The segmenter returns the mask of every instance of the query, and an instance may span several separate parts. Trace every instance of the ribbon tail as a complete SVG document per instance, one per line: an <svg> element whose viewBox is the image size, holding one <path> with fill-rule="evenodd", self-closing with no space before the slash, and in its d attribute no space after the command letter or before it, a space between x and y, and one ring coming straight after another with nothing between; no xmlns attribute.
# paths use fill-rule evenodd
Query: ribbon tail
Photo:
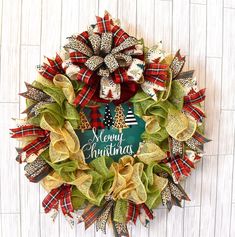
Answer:
<svg viewBox="0 0 235 237"><path fill-rule="evenodd" d="M184 105L183 110L184 111L185 111L194 118L198 121L202 122L203 118L205 118L205 114L204 113L200 108L196 107L191 104L187 104L189 105Z"/></svg>
<svg viewBox="0 0 235 237"><path fill-rule="evenodd" d="M178 50L175 55L172 62L171 63L170 68L172 71L172 78L175 79L179 74L183 68L183 67L185 63L185 57L182 57L180 53L180 50Z"/></svg>
<svg viewBox="0 0 235 237"><path fill-rule="evenodd" d="M60 199L60 205L62 212L65 216L70 216L68 217L72 218L74 217L70 214L74 212L74 210L72 205L71 196L72 192L71 189L71 185L69 185L63 188L65 189L63 190L64 194L63 198Z"/></svg>
<svg viewBox="0 0 235 237"><path fill-rule="evenodd" d="M62 186L59 187L54 189L52 189L44 199L42 203L42 205L44 209L45 213L47 213L51 211L53 209L59 210L58 209L58 207L59 201L61 197L62 188L61 188Z"/></svg>
<svg viewBox="0 0 235 237"><path fill-rule="evenodd" d="M85 229L88 229L97 219L101 213L102 212L102 208L94 205L90 207L86 209L85 209L82 215L83 221L85 224Z"/></svg>
<svg viewBox="0 0 235 237"><path fill-rule="evenodd" d="M74 101L74 103L77 107L79 104L81 107L85 107L85 105L87 105L95 93L98 86L98 85L96 82L95 84L90 86L91 85L84 85L84 86L81 91L80 90L77 96Z"/></svg>
<svg viewBox="0 0 235 237"><path fill-rule="evenodd" d="M131 201L129 201L128 206L127 222L132 221L135 225L136 223L138 215L139 217L140 211L140 207L141 206L137 205Z"/></svg>
<svg viewBox="0 0 235 237"><path fill-rule="evenodd" d="M101 230L105 235L106 233L106 225L108 221L108 219L110 216L113 204L113 201L110 201L106 203L104 208L103 208L102 212L98 218L97 217L96 224L96 231Z"/></svg>

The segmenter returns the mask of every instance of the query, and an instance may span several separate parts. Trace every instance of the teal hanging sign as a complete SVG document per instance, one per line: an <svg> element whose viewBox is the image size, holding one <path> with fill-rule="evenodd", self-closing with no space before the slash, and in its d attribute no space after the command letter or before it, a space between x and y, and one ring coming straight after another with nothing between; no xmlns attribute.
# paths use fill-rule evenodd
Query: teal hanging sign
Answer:
<svg viewBox="0 0 235 237"><path fill-rule="evenodd" d="M80 114L81 120L81 124L78 130L75 131L80 141L81 147L84 153L86 161L88 163L94 159L101 156L108 156L112 157L117 162L122 156L127 155L133 155L137 152L139 145L141 141L141 135L145 129L145 123L143 120L133 113L133 107L126 104L116 106L111 103L106 105L96 106L84 109Z"/></svg>

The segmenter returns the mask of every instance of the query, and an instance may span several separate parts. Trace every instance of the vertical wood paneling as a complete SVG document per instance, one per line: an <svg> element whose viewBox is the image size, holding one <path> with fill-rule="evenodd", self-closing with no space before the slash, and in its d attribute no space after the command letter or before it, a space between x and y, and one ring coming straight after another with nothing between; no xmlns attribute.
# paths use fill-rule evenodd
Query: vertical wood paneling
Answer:
<svg viewBox="0 0 235 237"><path fill-rule="evenodd" d="M163 207L154 210L155 220L150 224L150 228L145 228L138 222L137 226L132 226L130 233L132 237L150 237L154 236L167 237L197 236L206 237L235 236L234 222L235 218L235 177L234 173L235 165L234 159L235 113L235 50L234 42L235 2L231 0L115 0L33 0L0 0L0 101L2 118L0 124L2 146L0 157L0 237L25 237L29 236L42 237L104 237L101 232L96 233L94 225L85 231L84 224L76 225L72 230L61 213L53 224L48 214L44 214L41 203L47 193L36 184L29 183L24 175L23 166L19 168L18 164L14 161L16 153L14 148L18 143L9 137L8 128L14 126L10 118L19 116L19 111L24 109L25 100L18 97L18 92L25 90L24 81L32 82L36 77L35 65L41 62L43 54L50 57L63 45L67 36L86 30L88 25L95 22L95 15L103 15L105 10L121 20L121 27L131 35L145 39L146 46L152 46L162 39L164 49L168 52L176 52L180 47L182 54L189 56L184 69L195 69L195 74L199 81L200 87L207 87L207 98L205 104L207 118L206 123L206 135L213 141L205 146L205 151L207 155L183 185L192 201L183 203L186 207L182 209L174 207L170 213ZM108 229L106 236L112 236L112 230Z"/></svg>
<svg viewBox="0 0 235 237"><path fill-rule="evenodd" d="M20 170L20 186L21 200L20 198L21 204L21 221L22 237L29 237L33 236L36 237L40 237L40 210L39 189L39 185L28 182L30 181L25 177L24 173L23 164ZM21 46L21 58L20 81L20 91L22 92L26 90L24 83L24 81L32 82L36 77L36 70L34 70L35 66L39 63L40 47L38 46ZM20 111L23 111L25 108L25 99L21 97L20 102ZM29 226L32 228L24 228L24 226ZM24 114L22 118L25 116Z"/></svg>
<svg viewBox="0 0 235 237"><path fill-rule="evenodd" d="M164 42L163 43L164 50L166 50L166 52L171 52L171 48L172 44L171 40L172 38L172 2L168 1L155 1L155 35L154 42L156 43L160 41Z"/></svg>
<svg viewBox="0 0 235 237"><path fill-rule="evenodd" d="M137 37L139 38L143 38L146 45L151 46L155 43L154 40L154 34L155 36L154 27L154 12L155 14L154 7L154 0L147 0L149 1L142 0L138 0L137 3L137 30Z"/></svg>
<svg viewBox="0 0 235 237"><path fill-rule="evenodd" d="M62 213L60 213L60 218L59 222L60 220L59 230L60 236L65 237L75 237L76 235L76 227L77 227L76 225L73 227L69 225L67 221L64 217ZM83 235L78 235L81 236Z"/></svg>
<svg viewBox="0 0 235 237"><path fill-rule="evenodd" d="M1 73L0 90L1 92L0 97L0 101L9 102L16 102L18 99L17 93L18 89L19 73L19 60L20 54L19 56L20 51L19 49L20 45L21 29L21 0L14 1L14 7L12 7L12 1L2 0L2 10L1 21L2 25L1 46L1 70L0 75ZM6 90L6 88L11 88L10 90ZM8 69L10 64L11 70Z"/></svg>
<svg viewBox="0 0 235 237"><path fill-rule="evenodd" d="M235 8L235 4L234 0L224 0L224 7L229 8Z"/></svg>
<svg viewBox="0 0 235 237"><path fill-rule="evenodd" d="M178 207L174 207L168 214L167 219L167 237L173 237L171 236L178 237L182 237L184 232L184 209L182 209Z"/></svg>
<svg viewBox="0 0 235 237"><path fill-rule="evenodd" d="M212 57L221 57L222 55L222 41L223 13L223 0L207 0L207 56Z"/></svg>
<svg viewBox="0 0 235 237"><path fill-rule="evenodd" d="M167 218L167 214L168 210L165 208L159 209L161 208L154 210L154 214L155 218L150 224L149 237L154 236L166 236L167 230L166 222Z"/></svg>
<svg viewBox="0 0 235 237"><path fill-rule="evenodd" d="M232 183L233 181L232 194L232 203L234 203L235 205L235 163L234 158L235 160L234 155L233 153L233 179Z"/></svg>
<svg viewBox="0 0 235 237"><path fill-rule="evenodd" d="M235 97L234 93L235 89L235 84L233 80L230 79L235 78L235 49L234 45L235 37L235 31L230 29L235 29L235 9L224 9L224 21L223 28L224 26L223 35L223 63L222 74L223 78L222 89L222 108L225 109L235 109Z"/></svg>
<svg viewBox="0 0 235 237"><path fill-rule="evenodd" d="M206 4L207 2L207 0L191 0L190 3L193 4Z"/></svg>
<svg viewBox="0 0 235 237"><path fill-rule="evenodd" d="M41 24L41 0L33 0L35 1L27 0L22 0L22 18L21 37L21 44L26 45L40 45Z"/></svg>
<svg viewBox="0 0 235 237"><path fill-rule="evenodd" d="M139 236L143 236L147 237L149 236L149 232L150 228L148 227L144 227L140 221L138 220L135 226L133 226L132 231L132 236L134 237L135 235L135 237Z"/></svg>
<svg viewBox="0 0 235 237"><path fill-rule="evenodd" d="M41 51L42 55L40 56L54 57L56 52L60 48L61 36L61 0L52 0L48 1L46 0L42 0L42 14L41 45Z"/></svg>
<svg viewBox="0 0 235 237"><path fill-rule="evenodd" d="M218 149L219 127L220 123L221 89L221 59L219 58L207 58L206 65L206 99L205 104L206 116L207 118L205 124L206 122L206 136L212 140L212 141L206 144L205 145L205 151L207 155L215 155L218 153Z"/></svg>
<svg viewBox="0 0 235 237"><path fill-rule="evenodd" d="M99 15L102 16L103 16L105 11L108 11L112 16L116 18L117 17L118 7L118 0L111 0L113 1L107 0L101 0L103 1L99 1Z"/></svg>
<svg viewBox="0 0 235 237"><path fill-rule="evenodd" d="M228 155L229 155L233 154L234 148L234 141L235 123L235 111L222 111L220 119L220 123L219 148L219 154Z"/></svg>
<svg viewBox="0 0 235 237"><path fill-rule="evenodd" d="M201 168L202 164L201 162L196 165L196 169L192 171L192 172L191 176L186 179L185 184L185 190L189 196L189 197L191 200L190 202L186 201L185 204L185 206L196 206L200 205L201 199L201 182L202 170Z"/></svg>
<svg viewBox="0 0 235 237"><path fill-rule="evenodd" d="M136 23L137 25L136 18L136 13L137 15L136 8L136 0L119 0L118 3L118 18L121 19L121 24L123 29L131 35L136 36Z"/></svg>
<svg viewBox="0 0 235 237"><path fill-rule="evenodd" d="M180 48L183 55L188 55L189 53L189 37L190 23L189 19L190 11L190 7L189 0L184 0L178 1L180 0L176 1L173 1L173 18L172 33L173 31L172 40L172 48L173 52L176 52Z"/></svg>
<svg viewBox="0 0 235 237"><path fill-rule="evenodd" d="M195 70L195 74L194 74L197 78L199 85L199 87L204 87L205 85L205 70L206 48L206 7L207 6L203 5L192 4L190 10L190 53L189 64L189 68Z"/></svg>
<svg viewBox="0 0 235 237"><path fill-rule="evenodd" d="M85 1L79 1L79 20L78 18L79 26L79 32L85 31L89 25L95 23L95 17L98 13L98 1L96 0L87 0Z"/></svg>
<svg viewBox="0 0 235 237"><path fill-rule="evenodd" d="M61 45L63 46L66 40L66 37L68 37L72 35L72 34L79 33L79 1L75 0L62 0L62 14L61 37Z"/></svg>
<svg viewBox="0 0 235 237"><path fill-rule="evenodd" d="M2 11L3 5L3 1L1 0L0 3L0 15L1 13L0 18L0 44L1 46L2 34Z"/></svg>
<svg viewBox="0 0 235 237"><path fill-rule="evenodd" d="M19 237L21 235L20 222L20 216L19 214L15 214L11 213L13 214L2 214L1 217L1 226L2 228L0 233L2 237Z"/></svg>
<svg viewBox="0 0 235 237"><path fill-rule="evenodd" d="M5 145L1 146L0 161L0 213L20 213L20 202L19 179L19 165L15 162L16 152L14 147L16 147L18 143L13 139L10 138L9 133L9 128L14 127L14 123L10 118L18 118L19 114L18 113L18 109L19 107L17 103L8 104L6 103L1 103L1 118L0 122L1 140ZM10 202L8 201L10 197Z"/></svg>
<svg viewBox="0 0 235 237"><path fill-rule="evenodd" d="M199 234L200 214L200 207L187 207L185 208L184 219L184 236L197 237L201 236Z"/></svg>
<svg viewBox="0 0 235 237"><path fill-rule="evenodd" d="M231 219L230 224L231 222L230 236L235 236L235 225L232 223L235 223L235 204L232 204L232 212Z"/></svg>
<svg viewBox="0 0 235 237"><path fill-rule="evenodd" d="M226 155L221 155L218 159L218 171L217 190L217 199L216 206L215 233L215 237L229 237L230 235L230 229L231 207L232 185L233 162L233 156L229 155L225 156Z"/></svg>
<svg viewBox="0 0 235 237"><path fill-rule="evenodd" d="M201 206L200 225L200 236L213 237L214 235L215 221L216 205L217 175L217 156L206 156L203 161L202 178L202 192Z"/></svg>
<svg viewBox="0 0 235 237"><path fill-rule="evenodd" d="M56 219L55 222L52 222L52 220L49 215L47 215L43 213L44 214L40 214L41 218L40 219L41 235L39 236L44 237L60 237L60 234L59 229L60 231L59 224L60 220L59 215Z"/></svg>

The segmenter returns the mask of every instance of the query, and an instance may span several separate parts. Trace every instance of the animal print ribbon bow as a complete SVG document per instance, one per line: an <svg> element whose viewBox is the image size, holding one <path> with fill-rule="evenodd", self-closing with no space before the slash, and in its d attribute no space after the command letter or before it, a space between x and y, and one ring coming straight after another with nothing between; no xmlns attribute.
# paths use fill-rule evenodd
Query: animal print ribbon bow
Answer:
<svg viewBox="0 0 235 237"><path fill-rule="evenodd" d="M107 78L116 84L128 82L132 80L128 75L128 69L132 64L134 58L143 57L143 48L138 50L137 50L139 42L136 38L130 36L117 25L113 25L113 21L107 12L104 17L105 18L97 17L97 22L93 29L89 29L81 34L76 36L71 36L68 43L63 47L70 52L70 59L72 63L79 66L80 70L77 76L77 80L85 83L85 85L76 98L75 97L74 103L83 107L88 103L98 89L100 80L102 78ZM112 99L118 99L117 97Z"/></svg>

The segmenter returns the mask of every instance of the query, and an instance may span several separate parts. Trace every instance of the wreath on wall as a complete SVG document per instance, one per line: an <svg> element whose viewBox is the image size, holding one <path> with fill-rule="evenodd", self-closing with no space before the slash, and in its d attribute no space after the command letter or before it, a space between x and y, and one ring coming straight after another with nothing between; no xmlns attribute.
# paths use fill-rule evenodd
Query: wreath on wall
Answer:
<svg viewBox="0 0 235 237"><path fill-rule="evenodd" d="M205 89L198 90L194 70L182 72L186 57L182 57L179 51L173 56L163 51L161 42L150 48L146 47L143 40L130 36L121 28L118 20L114 19L106 12L103 18L96 16L97 22L82 33L70 36L66 45L53 59L45 58L43 65L37 66L38 76L32 84L26 83L27 91L19 95L26 97L26 119L16 119L17 127L11 129L11 137L20 140L16 161L26 164L24 168L26 177L33 183L39 182L49 192L42 203L45 213L50 212L54 219L60 209L70 224L84 222L86 229L95 223L96 229L105 233L107 222L112 227L115 236L128 236L127 224L131 222L136 224L138 217L145 227L154 218L152 210L162 203L170 210L173 205L181 206L182 200L190 200L180 184L181 180L190 175L197 162L201 160L203 151L203 144L210 141L203 135L203 120L205 116L200 103L205 100Z"/></svg>

